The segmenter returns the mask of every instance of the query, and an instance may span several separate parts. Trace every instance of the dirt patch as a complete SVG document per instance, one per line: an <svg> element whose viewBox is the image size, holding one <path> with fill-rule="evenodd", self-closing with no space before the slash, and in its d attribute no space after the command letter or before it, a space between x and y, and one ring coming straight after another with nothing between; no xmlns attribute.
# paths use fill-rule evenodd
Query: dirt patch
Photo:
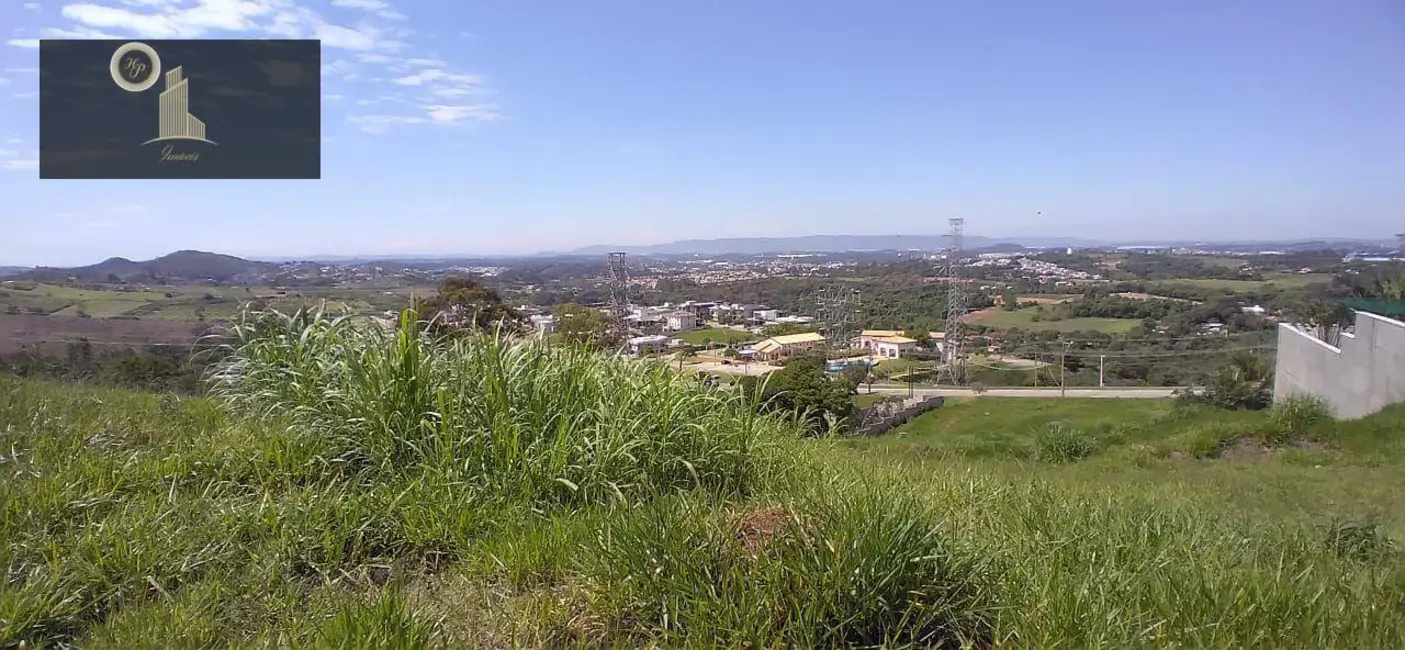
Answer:
<svg viewBox="0 0 1405 650"><path fill-rule="evenodd" d="M740 546L750 552L755 552L769 544L793 524L793 519L790 513L779 507L771 507L745 513L735 518L731 525L733 536Z"/></svg>
<svg viewBox="0 0 1405 650"><path fill-rule="evenodd" d="M28 345L71 342L86 339L96 344L118 345L183 344L192 343L211 326L207 323L154 321L6 314L0 316L0 353L19 351Z"/></svg>
<svg viewBox="0 0 1405 650"><path fill-rule="evenodd" d="M1332 450L1333 448L1325 442L1305 437L1299 437L1293 441L1293 448L1305 451L1314 452L1323 452Z"/></svg>
<svg viewBox="0 0 1405 650"><path fill-rule="evenodd" d="M1159 300L1195 304L1199 304L1198 302L1189 300L1138 292L1119 292L1112 295L1133 300L1147 301L1152 300Z"/></svg>
<svg viewBox="0 0 1405 650"><path fill-rule="evenodd" d="M1225 448L1220 457L1225 459L1236 460L1256 460L1266 458L1272 454L1272 449L1258 441L1247 437L1242 437L1229 446Z"/></svg>

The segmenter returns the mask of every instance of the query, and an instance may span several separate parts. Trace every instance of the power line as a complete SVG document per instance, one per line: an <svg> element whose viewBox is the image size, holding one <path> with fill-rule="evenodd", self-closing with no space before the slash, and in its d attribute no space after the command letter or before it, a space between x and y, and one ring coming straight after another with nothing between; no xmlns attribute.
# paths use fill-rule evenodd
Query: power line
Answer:
<svg viewBox="0 0 1405 650"><path fill-rule="evenodd" d="M1084 351L1089 353L1069 354L1067 356L1083 358L1096 358L1100 357L1113 358L1153 358L1210 355L1229 352L1268 349L1276 348L1276 345L1251 346L1190 351L1168 352L1134 353L1115 354L1126 351L1115 351L1111 353L1103 351Z"/></svg>

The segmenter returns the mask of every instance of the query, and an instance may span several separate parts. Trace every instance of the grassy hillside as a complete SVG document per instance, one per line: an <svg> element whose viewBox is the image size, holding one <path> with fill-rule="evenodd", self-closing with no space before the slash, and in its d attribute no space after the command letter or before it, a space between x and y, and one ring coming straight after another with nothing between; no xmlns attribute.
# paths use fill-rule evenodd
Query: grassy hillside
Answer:
<svg viewBox="0 0 1405 650"><path fill-rule="evenodd" d="M753 333L727 328L705 328L681 333L676 336L691 345L727 344L761 339L761 337Z"/></svg>
<svg viewBox="0 0 1405 650"><path fill-rule="evenodd" d="M437 344L324 318L270 318L242 327L243 343L204 400L0 379L0 506L0 647L22 640L106 647L963 647L1399 647L1405 643L1405 572L1389 543L1399 527L1400 412L1341 427L1312 422L1309 409L1274 415L1182 411L1164 403L974 399L923 417L898 437L859 441L804 440L788 422L758 416L739 393L709 390L666 367L624 362L533 341L464 340ZM1280 450L1261 457L1237 457L1235 437L1269 441ZM987 445L982 430L1006 441Z"/></svg>
<svg viewBox="0 0 1405 650"><path fill-rule="evenodd" d="M1140 319L1100 318L1089 317L1054 320L1034 320L1034 316L1042 312L1036 307L1027 307L1015 310L1006 310L1002 308L990 308L973 313L966 317L965 321L990 327L1003 328L1020 328L1033 331L1056 331L1060 332L1097 331L1112 334L1125 334L1141 323Z"/></svg>

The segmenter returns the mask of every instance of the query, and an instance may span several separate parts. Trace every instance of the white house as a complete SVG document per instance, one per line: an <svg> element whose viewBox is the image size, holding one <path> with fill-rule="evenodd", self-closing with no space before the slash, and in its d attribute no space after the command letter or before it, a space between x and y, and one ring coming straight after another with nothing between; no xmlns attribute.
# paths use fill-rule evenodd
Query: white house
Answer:
<svg viewBox="0 0 1405 650"><path fill-rule="evenodd" d="M682 332L697 329L702 324L702 320L696 312L690 311L680 310L663 315L663 330L670 332Z"/></svg>
<svg viewBox="0 0 1405 650"><path fill-rule="evenodd" d="M916 340L903 336L894 336L890 337L882 337L871 339L868 349L873 356L885 358L899 358L905 353L914 351L918 348Z"/></svg>
<svg viewBox="0 0 1405 650"><path fill-rule="evenodd" d="M755 318L760 321L768 323L777 321L780 316L779 310L773 309L755 310Z"/></svg>
<svg viewBox="0 0 1405 650"><path fill-rule="evenodd" d="M667 347L668 337L663 335L649 335L629 339L628 344L628 351L630 355L639 356L649 353L654 353L663 351Z"/></svg>
<svg viewBox="0 0 1405 650"><path fill-rule="evenodd" d="M557 320L554 315L532 315L530 320L537 332L543 335L551 335L556 329Z"/></svg>

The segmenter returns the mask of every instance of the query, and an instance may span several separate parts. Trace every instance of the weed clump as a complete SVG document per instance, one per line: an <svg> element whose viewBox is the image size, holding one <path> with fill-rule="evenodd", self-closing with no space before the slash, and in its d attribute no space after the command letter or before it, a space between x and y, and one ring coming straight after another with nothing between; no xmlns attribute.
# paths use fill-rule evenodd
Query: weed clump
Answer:
<svg viewBox="0 0 1405 650"><path fill-rule="evenodd" d="M701 488L746 495L764 472L763 448L792 431L775 419L758 416L741 393L700 390L694 381L664 366L612 358L576 348L549 345L541 339L480 334L443 340L422 334L412 312L403 313L398 328L304 312L288 315L276 313L254 314L231 328L236 343L214 376L217 394L238 413L292 422L291 430L320 448L319 460L368 476L418 471L452 478L467 490L544 505L629 500L672 491Z"/></svg>
<svg viewBox="0 0 1405 650"><path fill-rule="evenodd" d="M932 513L914 501L859 489L854 492L815 497L797 509L763 508L738 516L694 503L681 507L655 505L616 520L601 533L583 571L588 581L590 619L597 624L590 641L625 644L650 639L667 645L705 638L718 647L962 647L963 643L988 643L992 610L984 564L948 544Z"/></svg>
<svg viewBox="0 0 1405 650"><path fill-rule="evenodd" d="M1339 557L1349 560L1367 562L1381 559L1395 553L1395 543L1385 531L1379 522L1369 520L1363 521L1343 520L1337 519L1327 525L1325 542L1328 549Z"/></svg>
<svg viewBox="0 0 1405 650"><path fill-rule="evenodd" d="M1056 422L1045 425L1036 435L1036 459L1044 462L1055 463L1075 462L1092 456L1097 450L1097 441L1091 436L1064 423Z"/></svg>
<svg viewBox="0 0 1405 650"><path fill-rule="evenodd" d="M1293 396L1274 405L1270 412L1270 418L1274 431L1273 439L1264 441L1273 444L1284 444L1295 438L1307 435L1312 427L1332 419L1332 412L1328 404L1319 398L1306 396Z"/></svg>

